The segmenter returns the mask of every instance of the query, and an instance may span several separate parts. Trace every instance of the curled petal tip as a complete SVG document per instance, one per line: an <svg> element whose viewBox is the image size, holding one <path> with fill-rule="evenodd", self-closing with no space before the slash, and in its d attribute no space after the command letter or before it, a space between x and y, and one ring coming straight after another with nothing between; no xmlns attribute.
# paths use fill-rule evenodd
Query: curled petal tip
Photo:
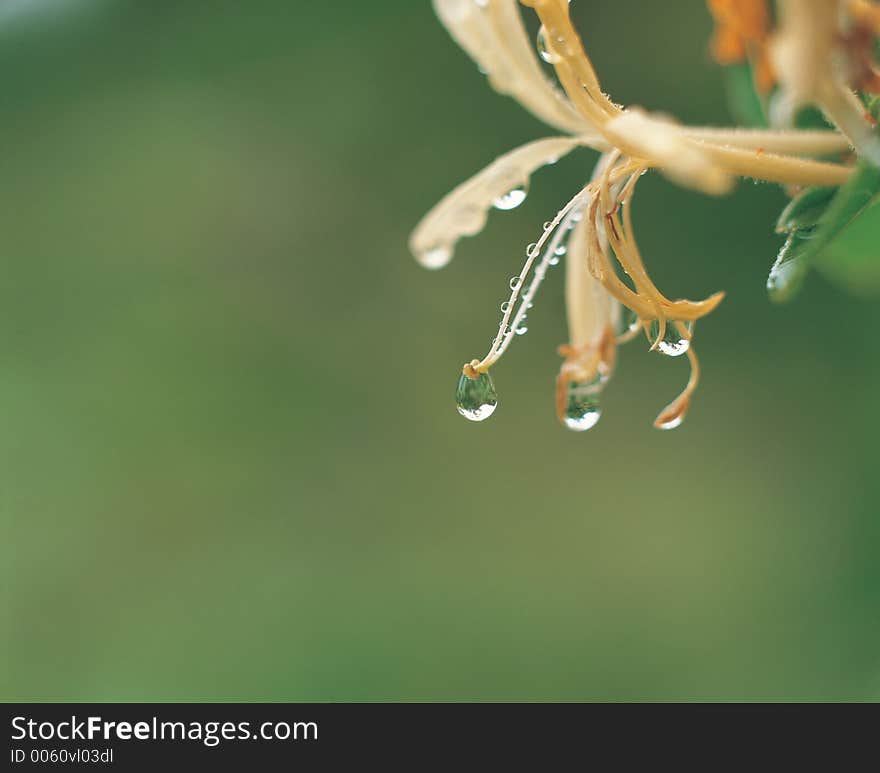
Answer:
<svg viewBox="0 0 880 773"><path fill-rule="evenodd" d="M670 430L679 427L683 422L688 411L690 402L689 398L678 399L662 410L655 420L653 425L656 429L665 430Z"/></svg>

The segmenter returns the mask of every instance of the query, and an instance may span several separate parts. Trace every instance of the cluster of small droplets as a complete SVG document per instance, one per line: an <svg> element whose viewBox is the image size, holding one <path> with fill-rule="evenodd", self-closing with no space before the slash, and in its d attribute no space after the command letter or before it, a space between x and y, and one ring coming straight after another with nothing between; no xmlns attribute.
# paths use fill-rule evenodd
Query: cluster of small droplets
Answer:
<svg viewBox="0 0 880 773"><path fill-rule="evenodd" d="M528 332L527 313L533 306L533 299L549 268L558 265L561 257L567 254L567 241L576 225L583 218L582 207L571 208L563 218L544 222L542 238L538 242L529 244L526 250L526 261L533 261L543 252L543 256L536 267L532 279L524 293L520 294L523 287L523 274L511 277L509 284L512 293L511 298L501 304L502 323L496 338L497 352L502 354L514 336L521 336ZM474 369L480 362L475 361L466 367L459 380L456 392L456 405L460 414L471 421L483 421L493 414L497 406L497 393L488 371L480 373ZM581 431L588 429L597 422L600 414L596 394L589 397L580 395L573 402L571 422L566 422L567 427ZM512 303L519 303L511 323L507 323Z"/></svg>
<svg viewBox="0 0 880 773"><path fill-rule="evenodd" d="M567 239L576 222L575 213L571 213L562 223L558 224L558 232L547 247L544 257L537 265L533 278L527 290L522 296L520 306L515 316L512 332L517 335L524 335L528 329L525 323L528 310L533 307L533 299L549 268L559 264L561 256L565 255L567 251ZM538 243L531 243L526 250L526 258L537 258L539 248ZM519 291L522 286L522 279L518 276L511 279L510 290ZM551 220L543 223L543 231L545 236L554 229L554 224ZM504 334L509 337L510 329Z"/></svg>

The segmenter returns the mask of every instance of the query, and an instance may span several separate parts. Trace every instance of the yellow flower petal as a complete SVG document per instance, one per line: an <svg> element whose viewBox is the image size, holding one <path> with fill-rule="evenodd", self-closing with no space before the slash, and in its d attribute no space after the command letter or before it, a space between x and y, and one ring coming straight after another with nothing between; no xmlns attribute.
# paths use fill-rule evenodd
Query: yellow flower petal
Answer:
<svg viewBox="0 0 880 773"><path fill-rule="evenodd" d="M486 224L489 210L501 199L515 189L527 186L532 173L538 168L554 162L581 144L593 144L592 137L559 137L538 140L522 146L497 159L479 173L453 190L425 215L412 234L409 244L411 251L420 263L427 268L438 269L446 265L453 257L455 246L460 238L478 234Z"/></svg>
<svg viewBox="0 0 880 773"><path fill-rule="evenodd" d="M518 100L524 108L549 125L561 131L574 134L586 131L590 126L559 89L555 87L542 71L534 46L527 33L516 0L482 0L478 3L473 0L433 0L435 11L452 36L486 74L494 90Z"/></svg>

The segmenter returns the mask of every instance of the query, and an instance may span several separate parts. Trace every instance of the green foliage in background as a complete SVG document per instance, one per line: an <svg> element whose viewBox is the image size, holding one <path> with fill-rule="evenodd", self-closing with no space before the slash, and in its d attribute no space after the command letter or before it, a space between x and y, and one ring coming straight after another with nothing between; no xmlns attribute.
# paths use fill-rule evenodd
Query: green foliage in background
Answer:
<svg viewBox="0 0 880 773"><path fill-rule="evenodd" d="M867 160L860 160L851 179L838 190L820 188L808 189L797 194L780 215L776 231L788 235L769 274L767 289L772 301L787 302L796 296L811 265L817 264L827 276L854 291L872 294L880 287L880 212L875 205L880 195L880 171ZM724 68L730 111L737 123L747 126L767 127L767 110L775 95L762 96L758 93L750 64L738 64ZM800 128L827 128L828 124L815 108L801 109L796 122ZM866 96L866 109L876 121L880 114L880 99Z"/></svg>

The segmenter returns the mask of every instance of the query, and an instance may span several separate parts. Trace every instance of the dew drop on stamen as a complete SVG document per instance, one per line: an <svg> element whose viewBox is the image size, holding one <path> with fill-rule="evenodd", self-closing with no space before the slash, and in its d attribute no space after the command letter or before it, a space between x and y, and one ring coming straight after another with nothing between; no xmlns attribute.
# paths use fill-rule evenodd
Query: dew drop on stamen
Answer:
<svg viewBox="0 0 880 773"><path fill-rule="evenodd" d="M472 379L464 374L460 376L455 396L456 406L459 413L470 421L479 422L488 419L494 412L498 404L497 394L491 377L488 372L479 374L477 379Z"/></svg>
<svg viewBox="0 0 880 773"><path fill-rule="evenodd" d="M567 245L561 244L554 250L554 255L557 257L562 257L566 255L567 251Z"/></svg>
<svg viewBox="0 0 880 773"><path fill-rule="evenodd" d="M526 249L526 253L527 257L533 257L537 255L537 251L538 247L537 243L530 243Z"/></svg>
<svg viewBox="0 0 880 773"><path fill-rule="evenodd" d="M512 290L516 290L521 286L522 280L520 276L515 276L510 279L509 285Z"/></svg>
<svg viewBox="0 0 880 773"><path fill-rule="evenodd" d="M681 332L677 323L673 320L667 320L664 337L659 343L657 348L662 354L672 357L677 357L685 354L690 349L690 339ZM650 330L650 337L653 342L659 336L660 328L659 321L655 320L651 323Z"/></svg>
<svg viewBox="0 0 880 773"><path fill-rule="evenodd" d="M682 400L681 398L664 409L657 418L654 423L655 428L661 430L672 430L681 426L686 416L689 406L689 399Z"/></svg>
<svg viewBox="0 0 880 773"><path fill-rule="evenodd" d="M598 422L601 417L601 411L599 403L599 390L601 385L599 382L587 383L572 382L567 386L565 410L562 419L564 425L570 430L580 432L592 429Z"/></svg>
<svg viewBox="0 0 880 773"><path fill-rule="evenodd" d="M506 211L513 210L522 204L527 197L527 190L522 186L517 186L506 193L498 197L493 203L494 207L499 210Z"/></svg>
<svg viewBox="0 0 880 773"><path fill-rule="evenodd" d="M662 430L672 430L678 428L683 424L685 416L682 414L663 421L658 421L655 425L656 428Z"/></svg>
<svg viewBox="0 0 880 773"><path fill-rule="evenodd" d="M509 308L510 308L510 304L509 301L506 301L501 304L500 309L503 314L506 314Z"/></svg>

